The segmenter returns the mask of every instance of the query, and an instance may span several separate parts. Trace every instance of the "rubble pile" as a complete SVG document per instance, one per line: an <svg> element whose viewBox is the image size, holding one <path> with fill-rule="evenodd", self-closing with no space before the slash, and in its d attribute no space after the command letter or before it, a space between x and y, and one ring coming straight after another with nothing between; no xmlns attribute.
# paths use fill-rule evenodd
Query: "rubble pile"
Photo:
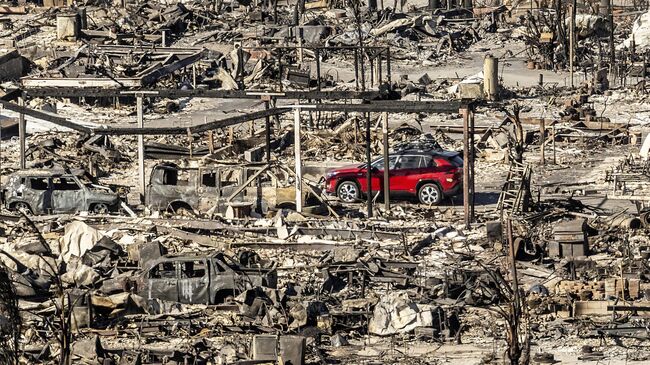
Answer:
<svg viewBox="0 0 650 365"><path fill-rule="evenodd" d="M650 316L649 111L647 107L648 55L647 12L644 3L569 4L565 2L385 1L97 1L22 1L0 3L0 339L0 364L434 364L647 363L650 359L646 346Z"/></svg>

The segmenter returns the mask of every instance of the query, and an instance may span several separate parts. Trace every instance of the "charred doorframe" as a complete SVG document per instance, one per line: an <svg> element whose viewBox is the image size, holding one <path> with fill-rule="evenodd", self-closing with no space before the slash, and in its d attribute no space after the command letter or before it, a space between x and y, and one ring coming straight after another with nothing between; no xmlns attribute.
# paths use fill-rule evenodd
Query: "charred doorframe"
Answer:
<svg viewBox="0 0 650 365"><path fill-rule="evenodd" d="M370 46L318 46L314 47L296 46L247 46L241 48L245 50L265 50L294 51L299 53L306 49L313 50L316 63L316 90L321 92L321 72L322 70L320 58L321 53L325 51L353 51L354 55L354 63L356 86L356 91L360 90L365 91L366 87L365 77L362 77L362 85L358 84L363 68L364 56L368 56L370 63L370 88L376 83L379 87L385 79L388 85L392 85L391 66L391 59L390 47ZM280 89L282 92L282 79L283 69L282 58L283 54L278 55L280 78ZM386 62L385 78L383 74L382 60ZM376 71L377 77L374 76Z"/></svg>

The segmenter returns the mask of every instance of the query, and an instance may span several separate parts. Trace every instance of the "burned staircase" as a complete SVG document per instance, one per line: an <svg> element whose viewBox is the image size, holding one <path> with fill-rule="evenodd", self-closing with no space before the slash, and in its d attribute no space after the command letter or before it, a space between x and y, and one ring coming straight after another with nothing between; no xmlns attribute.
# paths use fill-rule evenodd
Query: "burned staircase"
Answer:
<svg viewBox="0 0 650 365"><path fill-rule="evenodd" d="M521 212L526 209L530 195L530 179L532 171L529 165L513 161L510 166L505 184L503 186L499 199L497 208L500 213L501 218L505 217L509 217L516 213Z"/></svg>

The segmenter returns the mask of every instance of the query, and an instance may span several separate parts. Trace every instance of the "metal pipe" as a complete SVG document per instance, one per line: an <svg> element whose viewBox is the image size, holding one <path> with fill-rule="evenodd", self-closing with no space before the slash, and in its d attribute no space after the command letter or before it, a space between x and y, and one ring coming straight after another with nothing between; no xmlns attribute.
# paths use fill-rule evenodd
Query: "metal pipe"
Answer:
<svg viewBox="0 0 650 365"><path fill-rule="evenodd" d="M295 198L296 211L300 213L302 212L302 167L301 158L300 123L300 108L294 108L294 144L295 166L295 173L296 177L295 186L296 193Z"/></svg>
<svg viewBox="0 0 650 365"><path fill-rule="evenodd" d="M470 136L470 172L470 222L474 222L475 212L475 155L476 157L474 140L475 130L474 123L475 125L473 105L469 107L470 118L470 124L469 128Z"/></svg>
<svg viewBox="0 0 650 365"><path fill-rule="evenodd" d="M21 111L19 115L19 149L20 159L19 163L21 170L26 168L26 126L25 114ZM25 105L25 94L18 98L18 102L19 106L24 107Z"/></svg>
<svg viewBox="0 0 650 365"><path fill-rule="evenodd" d="M320 54L320 50L318 49L315 50L316 64L317 84L317 89L320 93L321 89L321 69Z"/></svg>
<svg viewBox="0 0 650 365"><path fill-rule="evenodd" d="M470 173L469 164L469 119L468 106L464 105L458 112L463 116L463 159L464 163L463 170L463 194L464 216L464 222L467 229L470 229L470 211L469 207L470 203L470 178L469 171Z"/></svg>
<svg viewBox="0 0 650 365"><path fill-rule="evenodd" d="M387 78L389 86L389 89L392 90L392 84L391 65L391 58L390 47L388 47L386 48L387 56L387 66L386 64L387 70Z"/></svg>
<svg viewBox="0 0 650 365"><path fill-rule="evenodd" d="M573 0L573 5L569 5L571 13L570 20L570 27L569 32L570 30L569 45L569 58L570 80L570 85L572 89L574 86L574 64L575 32L576 4L576 0Z"/></svg>
<svg viewBox="0 0 650 365"><path fill-rule="evenodd" d="M271 129L270 120L270 116L266 116L265 119L265 123L266 145L266 162L270 164L271 156L271 132L270 127ZM269 110L270 109L269 102L265 100L265 110Z"/></svg>
<svg viewBox="0 0 650 365"><path fill-rule="evenodd" d="M372 201L373 197L372 192L372 185L371 152L370 148L371 144L371 130L370 126L371 122L370 117L370 111L366 115L366 128L365 132L366 146L366 157L367 165L366 169L367 197L367 214L368 218L372 217Z"/></svg>
<svg viewBox="0 0 650 365"><path fill-rule="evenodd" d="M144 138L143 134L138 134L138 169L139 173L140 193L140 198L141 202L145 203L145 191L146 187L145 178L144 148ZM138 126L140 129L144 128L143 115L143 97L141 93L136 96L137 120Z"/></svg>
<svg viewBox="0 0 650 365"><path fill-rule="evenodd" d="M383 146L384 172L383 171L384 193L384 207L387 213L390 209L390 182L389 175L390 171L389 162L389 153L388 124L388 113L384 112L382 115L383 122L382 124Z"/></svg>
<svg viewBox="0 0 650 365"><path fill-rule="evenodd" d="M545 154L546 144L544 143L546 139L546 121L543 117L539 122L539 133L540 159L543 167L544 163L545 165L546 158Z"/></svg>

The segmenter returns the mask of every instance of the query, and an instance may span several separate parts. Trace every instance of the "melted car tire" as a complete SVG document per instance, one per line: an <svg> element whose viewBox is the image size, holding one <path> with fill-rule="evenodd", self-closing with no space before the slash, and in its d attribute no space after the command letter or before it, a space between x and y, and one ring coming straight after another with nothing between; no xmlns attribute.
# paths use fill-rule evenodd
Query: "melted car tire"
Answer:
<svg viewBox="0 0 650 365"><path fill-rule="evenodd" d="M359 186L353 181L342 181L337 187L337 197L342 201L346 203L351 203L357 201L360 197Z"/></svg>
<svg viewBox="0 0 650 365"><path fill-rule="evenodd" d="M438 205L442 200L442 193L438 185L434 183L426 183L421 186L418 190L418 199L421 204L430 205Z"/></svg>

